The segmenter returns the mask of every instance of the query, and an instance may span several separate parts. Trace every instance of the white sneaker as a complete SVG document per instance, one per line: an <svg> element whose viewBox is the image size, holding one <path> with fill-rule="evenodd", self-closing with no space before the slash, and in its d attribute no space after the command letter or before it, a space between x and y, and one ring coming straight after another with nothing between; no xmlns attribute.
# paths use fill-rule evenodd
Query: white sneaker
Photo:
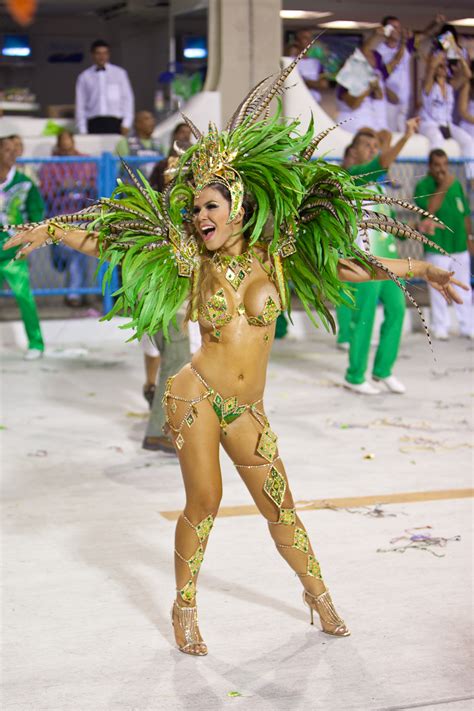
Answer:
<svg viewBox="0 0 474 711"><path fill-rule="evenodd" d="M337 342L336 345L337 349L341 350L342 351L349 351L350 346L349 342Z"/></svg>
<svg viewBox="0 0 474 711"><path fill-rule="evenodd" d="M449 339L449 335L445 332L435 332L437 331L433 332L433 338L440 341L448 341Z"/></svg>
<svg viewBox="0 0 474 711"><path fill-rule="evenodd" d="M390 392L398 394L402 394L406 392L406 388L403 383L394 376L392 375L382 379L374 378L375 382L378 383L383 384Z"/></svg>
<svg viewBox="0 0 474 711"><path fill-rule="evenodd" d="M351 390L356 393L364 395L375 395L380 394L380 390L373 385L367 381L362 382L364 383L356 384L350 383L345 380L344 385L345 388Z"/></svg>
<svg viewBox="0 0 474 711"><path fill-rule="evenodd" d="M32 348L27 350L23 358L23 359L27 361L31 361L39 359L43 357L43 351L38 349L37 349Z"/></svg>

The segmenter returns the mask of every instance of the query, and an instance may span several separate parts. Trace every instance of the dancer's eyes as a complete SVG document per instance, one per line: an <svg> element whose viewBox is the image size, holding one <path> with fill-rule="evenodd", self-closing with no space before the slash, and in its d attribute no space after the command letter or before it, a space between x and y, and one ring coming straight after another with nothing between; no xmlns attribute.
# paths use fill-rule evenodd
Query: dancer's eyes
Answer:
<svg viewBox="0 0 474 711"><path fill-rule="evenodd" d="M205 205L206 209L216 209L220 206L216 203L208 203ZM198 215L201 210L202 209L197 206L193 208L193 214L194 216Z"/></svg>

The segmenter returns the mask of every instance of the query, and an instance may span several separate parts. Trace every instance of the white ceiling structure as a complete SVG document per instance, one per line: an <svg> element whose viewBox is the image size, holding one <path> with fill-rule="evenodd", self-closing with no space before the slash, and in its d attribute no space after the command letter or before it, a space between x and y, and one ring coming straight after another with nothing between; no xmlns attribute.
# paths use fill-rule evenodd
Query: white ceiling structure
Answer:
<svg viewBox="0 0 474 711"><path fill-rule="evenodd" d="M379 22L384 15L396 15L405 24L416 30L423 29L437 13L445 15L449 21L474 16L474 5L472 0L397 0L393 2L381 0L283 0L282 5L283 10L300 10L324 12L328 12L332 14L320 21L324 22L334 20L354 20L360 22ZM305 21L298 21L299 25Z"/></svg>
<svg viewBox="0 0 474 711"><path fill-rule="evenodd" d="M422 30L437 13L445 14L449 21L474 16L473 0L397 0L393 2L377 0L282 0L282 9L331 13L320 22L336 20L353 20L359 22L378 22L385 14L396 14L404 24L416 30ZM164 19L168 16L170 0L38 0L37 16L44 17L58 15L82 16L96 14L105 20L124 15L137 18ZM285 20L285 26L290 27L307 24L317 25L319 21L296 20ZM0 0L0 16L6 14L6 0ZM462 28L463 32L474 33L474 28Z"/></svg>

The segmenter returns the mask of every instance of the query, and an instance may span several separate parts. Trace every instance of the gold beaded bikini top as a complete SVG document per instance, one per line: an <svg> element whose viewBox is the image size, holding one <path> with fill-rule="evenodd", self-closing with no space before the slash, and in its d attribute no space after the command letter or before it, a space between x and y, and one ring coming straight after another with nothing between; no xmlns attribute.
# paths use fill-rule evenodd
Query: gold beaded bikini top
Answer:
<svg viewBox="0 0 474 711"><path fill-rule="evenodd" d="M219 341L222 327L228 325L234 318L245 317L249 325L260 327L270 326L278 317L281 312L278 296L267 295L261 313L256 315L248 313L243 302L238 305L235 313L231 314L224 287L220 287L205 303L199 306L199 315L203 321L211 323L214 337ZM214 264L218 272L224 272L225 278L236 292L252 267L252 254L246 253L238 257L213 259Z"/></svg>

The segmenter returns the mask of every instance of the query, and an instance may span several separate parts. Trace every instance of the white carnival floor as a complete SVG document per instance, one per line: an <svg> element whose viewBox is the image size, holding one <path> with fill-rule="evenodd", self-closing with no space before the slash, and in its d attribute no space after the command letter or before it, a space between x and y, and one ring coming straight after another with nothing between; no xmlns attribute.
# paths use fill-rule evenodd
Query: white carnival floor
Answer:
<svg viewBox="0 0 474 711"><path fill-rule="evenodd" d="M8 341L2 348L2 412L0 422L2 477L2 711L372 711L403 709L466 711L473 709L472 669L471 484L472 470L472 344L458 339L435 344L436 362L422 334L409 334L405 339L396 372L409 388L405 396L386 395L365 399L341 389L346 356L334 348L333 338L319 332L304 340L276 342L270 367L266 403L297 501L336 604L352 630L351 638L333 639L311 625L300 600L300 584L273 547L264 521L249 508L249 495L223 454L224 498L200 576L200 626L211 653L206 658L191 658L176 651L168 615L173 595L173 516L183 503L179 469L173 457L140 449L147 414L141 391L143 369L140 350L117 340L88 341L83 330L79 340L55 346L42 361L27 363ZM382 552L408 542L392 540L414 534L449 539L444 547ZM373 516L374 504L395 493L401 495Z"/></svg>

